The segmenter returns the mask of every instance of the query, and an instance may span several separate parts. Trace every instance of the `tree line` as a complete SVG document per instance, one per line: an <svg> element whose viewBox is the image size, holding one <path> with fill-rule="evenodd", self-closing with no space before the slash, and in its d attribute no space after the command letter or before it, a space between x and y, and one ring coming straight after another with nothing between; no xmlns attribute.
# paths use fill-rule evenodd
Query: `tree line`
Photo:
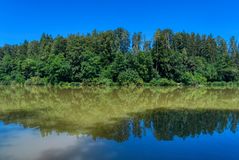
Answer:
<svg viewBox="0 0 239 160"><path fill-rule="evenodd" d="M95 30L90 33L85 35L79 34L72 34L66 37L60 36L53 37L47 34L43 34L39 40L29 41L25 41L19 45L5 45L0 48L0 82L3 84L17 83L34 84L58 84L62 82L107 85L115 84L124 85L133 84L140 85L147 83L154 85L172 85L180 83L187 85L194 85L221 81L230 82L239 80L239 49L237 41L235 37L231 37L229 43L220 36L216 37L210 35L180 32L176 33L169 29L162 30L158 29L151 40L146 40L141 32L131 34L123 28L118 29L99 32Z"/></svg>

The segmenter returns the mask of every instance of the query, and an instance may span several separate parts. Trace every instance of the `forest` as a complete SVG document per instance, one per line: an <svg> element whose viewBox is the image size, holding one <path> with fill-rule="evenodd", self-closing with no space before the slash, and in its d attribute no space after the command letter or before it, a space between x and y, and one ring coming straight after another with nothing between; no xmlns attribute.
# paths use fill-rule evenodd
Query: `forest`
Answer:
<svg viewBox="0 0 239 160"><path fill-rule="evenodd" d="M218 82L237 82L239 79L239 49L237 41L235 37L231 37L229 42L219 36L215 37L211 35L181 32L176 33L169 29L157 30L151 40L146 39L144 35L140 32L131 34L126 30L122 28L100 32L95 30L87 34L71 34L66 37L62 36L53 36L46 34L42 34L40 40L26 41L17 45L5 45L0 48L0 84L20 84L33 85L62 84L60 83L95 85L128 85L132 84L139 85L149 84L154 86L173 85L183 84L184 85L197 85Z"/></svg>

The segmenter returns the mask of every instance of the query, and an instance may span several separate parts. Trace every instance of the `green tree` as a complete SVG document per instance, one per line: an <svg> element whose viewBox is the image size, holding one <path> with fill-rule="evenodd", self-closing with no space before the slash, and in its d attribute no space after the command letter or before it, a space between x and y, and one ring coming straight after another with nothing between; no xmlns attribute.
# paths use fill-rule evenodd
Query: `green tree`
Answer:
<svg viewBox="0 0 239 160"><path fill-rule="evenodd" d="M118 50L116 50L123 53L127 53L129 51L130 43L130 35L128 31L122 28L118 28L114 31L115 39L116 46L118 46Z"/></svg>
<svg viewBox="0 0 239 160"><path fill-rule="evenodd" d="M95 78L98 78L100 74L101 68L100 60L101 60L99 56L89 52L88 52L84 53L83 63L82 61L81 65L81 70L79 74L80 74L81 81L91 81Z"/></svg>
<svg viewBox="0 0 239 160"><path fill-rule="evenodd" d="M141 50L142 40L142 33L140 32L136 33L134 33L132 39L132 46L133 52L134 54L138 54Z"/></svg>
<svg viewBox="0 0 239 160"><path fill-rule="evenodd" d="M132 84L141 85L143 84L143 80L142 80L137 72L133 70L129 69L128 69L125 71L120 73L118 77L118 81L120 85L128 85Z"/></svg>
<svg viewBox="0 0 239 160"><path fill-rule="evenodd" d="M47 73L48 80L50 83L55 84L61 82L68 82L70 79L70 63L66 60L64 56L60 54L61 55L52 55L54 54L48 56L47 62L44 68L46 75Z"/></svg>
<svg viewBox="0 0 239 160"><path fill-rule="evenodd" d="M231 56L233 62L238 66L239 64L239 51L235 37L233 37L235 36L231 37L229 47L229 53Z"/></svg>

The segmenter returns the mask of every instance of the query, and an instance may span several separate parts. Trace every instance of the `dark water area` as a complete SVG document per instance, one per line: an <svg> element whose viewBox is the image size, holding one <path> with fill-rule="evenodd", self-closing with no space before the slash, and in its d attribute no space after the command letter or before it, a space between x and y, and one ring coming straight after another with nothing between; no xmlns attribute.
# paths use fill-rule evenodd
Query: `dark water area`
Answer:
<svg viewBox="0 0 239 160"><path fill-rule="evenodd" d="M1 97L0 106L0 160L98 160L129 160L134 159L143 160L150 159L155 160L161 159L172 160L176 159L189 160L194 159L198 160L207 159L227 160L228 159L235 160L239 159L239 134L238 130L239 116L239 111L237 108L237 97L236 95L239 91L234 89L219 89L215 90L207 89L190 89L182 88L157 90L153 89L112 89L108 90L104 89L79 89L75 90L69 89L29 88L2 88L0 92Z"/></svg>

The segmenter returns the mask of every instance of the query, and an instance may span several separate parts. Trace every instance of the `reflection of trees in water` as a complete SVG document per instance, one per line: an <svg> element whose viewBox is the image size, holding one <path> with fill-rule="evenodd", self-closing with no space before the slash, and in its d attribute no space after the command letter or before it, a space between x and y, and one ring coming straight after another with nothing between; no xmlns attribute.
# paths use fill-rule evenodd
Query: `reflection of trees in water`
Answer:
<svg viewBox="0 0 239 160"><path fill-rule="evenodd" d="M184 138L190 136L194 136L206 133L211 135L214 131L223 132L229 120L231 130L235 132L238 117L236 112L222 111L206 111L180 110L176 111L171 109L174 108L219 108L238 109L239 99L238 97L239 89L209 89L201 88L197 89L193 88L100 88L90 87L75 89L65 89L41 87L2 87L0 90L0 120L6 123L17 123L29 128L38 128L44 137L53 132L62 133L64 132L73 135L77 135L85 133L98 137L103 137L120 141L127 140L131 134L137 137L141 137L145 134L147 129L151 129L157 139L171 140L175 135ZM126 117L132 113L136 113L129 119L122 120L122 117ZM170 110L158 110L154 110L158 108L171 108ZM116 119L115 122L112 126L112 119Z"/></svg>
<svg viewBox="0 0 239 160"><path fill-rule="evenodd" d="M153 110L142 113L133 114L131 118L116 121L115 124L107 125L98 125L90 130L93 137L97 138L97 137L115 140L121 142L128 140L129 137L132 136L140 138L144 136L148 131L152 132L157 140L171 140L175 137L185 138L198 136L202 134L208 134L212 135L216 132L221 133L228 129L229 129L233 132L237 132L237 126L239 119L239 111L230 111L208 110Z"/></svg>
<svg viewBox="0 0 239 160"><path fill-rule="evenodd" d="M21 108L26 109L27 107L31 108L36 107L46 107L55 109L60 107L64 108L71 107L79 108L85 107L85 108L104 106L105 108L113 106L114 107L124 106L137 107L146 106L165 107L176 107L180 106L187 107L193 106L194 107L206 107L219 106L225 107L224 103L231 106L228 107L235 107L239 103L239 99L237 95L239 94L239 89L225 89L185 88L100 88L90 87L75 89L60 89L56 88L36 87L0 87L0 92L1 102L0 100L1 109L10 109Z"/></svg>

